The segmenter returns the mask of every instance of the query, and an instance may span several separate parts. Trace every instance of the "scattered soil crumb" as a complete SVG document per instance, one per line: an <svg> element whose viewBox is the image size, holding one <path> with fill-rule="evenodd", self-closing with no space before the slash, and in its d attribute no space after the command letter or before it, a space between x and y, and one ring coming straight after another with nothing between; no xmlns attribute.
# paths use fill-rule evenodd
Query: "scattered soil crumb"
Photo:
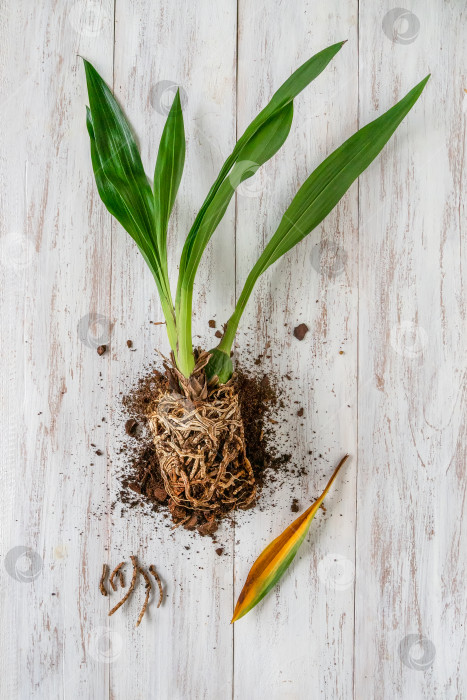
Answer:
<svg viewBox="0 0 467 700"><path fill-rule="evenodd" d="M299 512L300 508L300 506L297 498L294 498L291 505L291 511L295 513Z"/></svg>
<svg viewBox="0 0 467 700"><path fill-rule="evenodd" d="M309 330L308 326L306 324L302 323L300 324L294 328L293 334L299 341L303 340L306 334Z"/></svg>

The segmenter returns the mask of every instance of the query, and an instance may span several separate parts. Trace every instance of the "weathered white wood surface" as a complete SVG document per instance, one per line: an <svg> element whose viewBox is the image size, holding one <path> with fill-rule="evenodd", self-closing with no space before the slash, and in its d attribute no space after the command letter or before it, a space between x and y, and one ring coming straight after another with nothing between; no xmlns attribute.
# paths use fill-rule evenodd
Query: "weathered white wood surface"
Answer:
<svg viewBox="0 0 467 700"><path fill-rule="evenodd" d="M383 0L209 1L79 0L65 2L17 0L0 8L0 296L2 313L1 450L0 694L2 698L156 698L164 700L348 698L467 698L465 468L465 231L467 83L466 7L456 0L428 4L411 0L404 11ZM345 37L350 40L326 71L297 99L292 133L282 151L240 191L205 256L197 288L195 332L208 345L207 319L226 320L248 271L299 184L327 153L402 95L431 69L433 76L424 95L385 150L317 231L264 276L249 304L235 350L244 357L270 350L265 366L278 375L290 374L284 443L307 473L299 482L301 506L317 495L344 450L353 455L286 578L260 606L232 628L228 621L253 557L291 520L289 489L267 496L274 507L245 513L219 535L226 552L218 558L211 543L169 530L135 509L125 520L111 507L118 487L115 477L122 429L118 397L167 344L162 330L148 322L161 320L153 282L133 244L100 203L93 180L84 121L85 85L79 54L90 58L114 88L138 134L147 171L152 172L167 105L177 83L183 90L188 159L170 232L173 271L187 228L234 140L292 70L314 52ZM114 600L101 597L96 583L103 560L114 565L132 553L157 564L167 586L167 602L134 629L139 597L110 619L105 614ZM301 343L291 336L293 327L304 321L311 331ZM110 351L98 358L96 342L108 342ZM302 405L304 418L293 418Z"/></svg>

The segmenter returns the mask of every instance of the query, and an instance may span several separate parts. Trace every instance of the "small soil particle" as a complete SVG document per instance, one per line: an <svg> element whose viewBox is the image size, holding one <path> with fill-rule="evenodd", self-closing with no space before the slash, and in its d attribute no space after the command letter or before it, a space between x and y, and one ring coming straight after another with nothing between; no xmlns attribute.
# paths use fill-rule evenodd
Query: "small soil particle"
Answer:
<svg viewBox="0 0 467 700"><path fill-rule="evenodd" d="M104 453L99 449L95 451L95 454L98 456L100 456Z"/></svg>
<svg viewBox="0 0 467 700"><path fill-rule="evenodd" d="M127 340L126 343L128 348L132 348L133 346L133 341L131 340Z"/></svg>
<svg viewBox="0 0 467 700"><path fill-rule="evenodd" d="M98 345L97 352L100 357L101 356L106 352L107 346L105 345L100 345L99 347Z"/></svg>
<svg viewBox="0 0 467 700"><path fill-rule="evenodd" d="M203 524L198 527L198 531L200 535L211 535L215 533L218 528L218 524L215 520L211 520L213 521L203 523Z"/></svg>
<svg viewBox="0 0 467 700"><path fill-rule="evenodd" d="M304 409L302 406L297 412L297 416L300 417L302 417L304 414Z"/></svg>
<svg viewBox="0 0 467 700"><path fill-rule="evenodd" d="M299 512L300 508L298 500L295 498L294 498L291 505L291 511L295 513Z"/></svg>
<svg viewBox="0 0 467 700"><path fill-rule="evenodd" d="M210 328L216 328L216 321L212 319L208 321L208 324Z"/></svg>
<svg viewBox="0 0 467 700"><path fill-rule="evenodd" d="M306 324L302 323L300 324L294 328L293 334L299 341L303 340L306 334L309 330L308 326Z"/></svg>
<svg viewBox="0 0 467 700"><path fill-rule="evenodd" d="M220 547L215 550L217 555L220 556L222 555L224 550L222 549L224 548Z"/></svg>
<svg viewBox="0 0 467 700"><path fill-rule="evenodd" d="M164 503L167 499L168 495L164 487L160 486L157 486L153 488L152 493L153 497L160 503Z"/></svg>
<svg viewBox="0 0 467 700"><path fill-rule="evenodd" d="M188 521L184 523L184 527L189 530L194 530L198 524L198 516L195 514L193 514Z"/></svg>
<svg viewBox="0 0 467 700"><path fill-rule="evenodd" d="M224 337L223 336L221 331L219 330L217 330L215 334L215 337L220 338Z"/></svg>
<svg viewBox="0 0 467 700"><path fill-rule="evenodd" d="M128 435L133 436L135 435L138 424L136 420L132 418L132 419L127 420L125 424L125 430Z"/></svg>

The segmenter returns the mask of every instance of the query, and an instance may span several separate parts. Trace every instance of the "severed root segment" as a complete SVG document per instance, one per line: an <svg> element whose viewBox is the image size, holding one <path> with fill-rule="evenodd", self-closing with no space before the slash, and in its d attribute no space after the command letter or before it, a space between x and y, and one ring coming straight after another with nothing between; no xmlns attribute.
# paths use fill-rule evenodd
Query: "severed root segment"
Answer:
<svg viewBox="0 0 467 700"><path fill-rule="evenodd" d="M118 574L119 575L119 579L122 589L124 586L122 585L123 575L121 568L126 563L122 561L120 564L118 564L111 574L109 579L111 587L112 587L113 591L117 591L117 588L114 581L116 575Z"/></svg>
<svg viewBox="0 0 467 700"><path fill-rule="evenodd" d="M138 570L139 568L137 562L136 557L132 555L131 559L133 566L133 573L129 589L123 598L109 611L108 615L110 616L114 614L126 601L130 596L135 587Z"/></svg>
<svg viewBox="0 0 467 700"><path fill-rule="evenodd" d="M145 585L146 593L144 603L137 621L136 626L137 627L139 626L144 615L148 605L151 588L151 583L149 578L146 572L142 568L138 567L138 572L142 575L145 580Z"/></svg>
<svg viewBox="0 0 467 700"><path fill-rule="evenodd" d="M157 608L159 608L162 602L163 598L163 590L161 581L159 576L153 564L149 565L149 570L156 580L159 588L159 600L157 606Z"/></svg>
<svg viewBox="0 0 467 700"><path fill-rule="evenodd" d="M172 391L156 397L155 409L149 416L149 423L153 433L156 451L165 488L172 501L172 514L176 520L184 520L190 515L190 511L202 511L208 516L215 517L216 513L248 508L255 502L256 486L252 467L246 455L246 447L238 394L234 377L225 384L219 385L207 381L204 369L209 359L209 353L201 353L191 377L187 379L172 365L164 364Z"/></svg>
<svg viewBox="0 0 467 700"><path fill-rule="evenodd" d="M107 576L108 570L108 566L104 562L101 577L99 584L99 588L101 593L103 596L107 596L108 594L104 584L105 584L105 580Z"/></svg>

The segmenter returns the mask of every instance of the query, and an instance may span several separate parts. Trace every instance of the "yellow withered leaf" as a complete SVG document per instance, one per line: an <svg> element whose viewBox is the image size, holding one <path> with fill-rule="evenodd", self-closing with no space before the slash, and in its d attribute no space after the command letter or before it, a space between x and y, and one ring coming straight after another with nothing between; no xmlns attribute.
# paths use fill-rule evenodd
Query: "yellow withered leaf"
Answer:
<svg viewBox="0 0 467 700"><path fill-rule="evenodd" d="M306 536L312 520L325 498L340 469L348 458L348 453L340 461L322 494L313 504L264 549L251 568L235 608L232 623L238 620L258 604L281 577L289 566Z"/></svg>

